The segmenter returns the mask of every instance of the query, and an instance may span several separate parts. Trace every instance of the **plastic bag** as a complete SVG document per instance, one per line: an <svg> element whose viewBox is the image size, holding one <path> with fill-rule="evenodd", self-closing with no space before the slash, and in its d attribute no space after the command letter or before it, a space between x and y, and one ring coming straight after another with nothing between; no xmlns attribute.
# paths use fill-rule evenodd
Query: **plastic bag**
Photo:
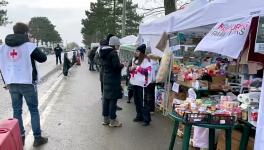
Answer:
<svg viewBox="0 0 264 150"><path fill-rule="evenodd" d="M166 78L166 77L168 74L170 70L169 69L172 53L171 51L165 51L162 58L160 66L156 79L156 83L161 83L165 82Z"/></svg>

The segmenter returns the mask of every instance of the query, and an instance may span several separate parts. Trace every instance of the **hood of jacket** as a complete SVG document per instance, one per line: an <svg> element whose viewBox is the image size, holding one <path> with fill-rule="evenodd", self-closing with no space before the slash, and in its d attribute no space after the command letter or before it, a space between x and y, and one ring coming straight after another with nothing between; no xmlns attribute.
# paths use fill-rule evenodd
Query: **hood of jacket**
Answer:
<svg viewBox="0 0 264 150"><path fill-rule="evenodd" d="M6 46L7 45L11 47L14 47L19 46L27 42L29 42L29 39L27 35L23 34L9 34L11 35L7 35L5 39Z"/></svg>
<svg viewBox="0 0 264 150"><path fill-rule="evenodd" d="M99 52L99 54L101 58L106 58L104 57L108 56L109 53L114 50L112 47L108 46L105 46L101 48Z"/></svg>
<svg viewBox="0 0 264 150"><path fill-rule="evenodd" d="M109 41L108 41L104 39L100 41L100 46L108 46L109 45Z"/></svg>

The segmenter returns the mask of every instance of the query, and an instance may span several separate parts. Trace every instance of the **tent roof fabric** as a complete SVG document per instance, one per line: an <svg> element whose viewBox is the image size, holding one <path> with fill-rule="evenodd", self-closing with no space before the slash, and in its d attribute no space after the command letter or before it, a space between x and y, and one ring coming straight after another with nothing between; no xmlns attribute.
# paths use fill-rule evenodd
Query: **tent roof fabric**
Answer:
<svg viewBox="0 0 264 150"><path fill-rule="evenodd" d="M135 44L136 43L138 38L137 37L133 35L129 35L129 36L124 37L120 39L121 44Z"/></svg>
<svg viewBox="0 0 264 150"><path fill-rule="evenodd" d="M139 34L161 34L164 32L169 32L173 25L174 19L182 18L183 16L191 13L192 12L208 3L207 0L196 0L194 1L193 1L189 4L185 8L174 12L160 18L148 23L144 23L140 25L139 30Z"/></svg>
<svg viewBox="0 0 264 150"><path fill-rule="evenodd" d="M194 11L190 14L188 14L181 18L174 18L174 20L177 19L172 26L169 31L170 32L180 31L197 27L205 26L206 25L215 24L221 21L223 21L229 19L234 19L242 17L246 17L252 15L258 15L263 14L264 10L264 1L262 0L215 0L202 7L201 8Z"/></svg>
<svg viewBox="0 0 264 150"><path fill-rule="evenodd" d="M195 7L187 9L180 10L172 13L164 17L147 24L140 24L139 34L151 35L156 34L161 34L164 32L172 32L181 31L189 29L195 29L193 28L209 25L213 25L219 22L224 20L229 19L254 15L259 15L264 14L264 0L215 0L206 4L201 0L194 0L190 5ZM205 30L210 30L210 28Z"/></svg>

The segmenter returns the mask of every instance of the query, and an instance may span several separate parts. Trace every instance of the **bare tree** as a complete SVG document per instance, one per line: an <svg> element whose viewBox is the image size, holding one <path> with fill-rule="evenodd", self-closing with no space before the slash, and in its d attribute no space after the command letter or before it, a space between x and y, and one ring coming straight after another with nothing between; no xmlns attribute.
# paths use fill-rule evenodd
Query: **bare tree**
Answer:
<svg viewBox="0 0 264 150"><path fill-rule="evenodd" d="M166 15L177 10L177 9L181 9L182 6L189 3L192 0L146 0L144 4L139 9L144 16L146 18L150 17L164 14ZM149 4L153 3L155 7L152 7L154 6Z"/></svg>
<svg viewBox="0 0 264 150"><path fill-rule="evenodd" d="M176 11L176 5L175 0L164 0L165 15L166 15L172 12Z"/></svg>

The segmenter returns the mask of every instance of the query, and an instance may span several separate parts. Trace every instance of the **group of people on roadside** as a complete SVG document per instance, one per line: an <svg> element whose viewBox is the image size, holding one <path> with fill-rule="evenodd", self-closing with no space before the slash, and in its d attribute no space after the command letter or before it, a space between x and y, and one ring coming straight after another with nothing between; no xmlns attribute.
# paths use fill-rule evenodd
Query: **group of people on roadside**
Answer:
<svg viewBox="0 0 264 150"><path fill-rule="evenodd" d="M41 63L46 62L47 58L46 54L42 50L38 48L36 44L30 41L29 29L28 25L24 23L18 22L13 27L14 33L6 36L5 40L5 44L0 44L0 73L6 88L9 92L11 96L13 112L13 117L18 120L22 142L25 143L25 130L22 117L23 96L29 109L31 117L31 125L34 137L33 147L38 147L48 142L48 138L43 136L42 135L40 123L40 116L38 106L38 98L37 85L39 77L36 65L36 62ZM64 53L63 75L67 76L69 68L76 64L78 65L78 55L75 51L71 61L68 57L68 53ZM62 48L58 45L54 48L56 59L56 64L62 64L61 58ZM85 52L84 50L80 50L80 53Z"/></svg>
<svg viewBox="0 0 264 150"><path fill-rule="evenodd" d="M84 53L86 53L85 49L82 46L79 51L80 52L76 51L73 51L72 58L71 60L69 59L68 52L66 52L64 53L63 62L63 72L62 72L64 76L68 76L68 72L71 67L76 64L77 65L81 65L80 59L83 60L84 60ZM58 65L58 63L62 64L61 57L61 53L62 55L63 50L58 43L57 45L54 49L55 54L56 58L56 65Z"/></svg>
<svg viewBox="0 0 264 150"><path fill-rule="evenodd" d="M0 46L0 70L5 84L6 84L11 96L13 112L13 117L18 120L20 129L21 137L24 144L25 138L25 131L23 123L22 114L23 96L29 109L31 116L31 125L34 137L33 147L38 147L48 142L48 138L42 136L40 122L40 118L38 106L38 94L37 89L38 73L36 67L36 62L43 63L47 60L47 56L37 47L35 43L31 42L28 34L29 30L28 25L21 23L16 23L13 28L14 33L7 36L4 44ZM113 35L108 35L106 40L102 41L99 49L100 71L100 76L102 96L102 104L103 125L108 125L111 127L121 127L122 123L117 118L116 112L118 108L117 104L117 100L122 98L123 94L123 90L121 86L121 71L125 65L120 63L119 57L117 51L120 46L119 38ZM148 88L151 82L152 76L151 72L152 70L151 60L145 55L146 47L144 44L137 48L135 55L129 68L130 78L130 83L132 86L135 104L136 106L136 116L134 119L135 122L142 122L144 126L148 126L151 122L150 109L146 96L150 93ZM72 61L69 60L67 52L64 55L64 61L65 69L69 69L73 64L78 63L76 53L74 51ZM55 51L56 55L56 64L61 63L61 59L60 56L62 51L58 46ZM66 75L68 74L68 70L64 70Z"/></svg>
<svg viewBox="0 0 264 150"><path fill-rule="evenodd" d="M99 55L101 64L100 72L100 76L103 106L102 110L103 120L103 125L108 125L111 127L121 127L122 124L117 118L116 112L117 108L117 100L122 98L123 94L123 90L121 86L121 71L125 65L120 62L117 50L120 48L120 43L119 38L111 34L109 34L105 40L100 43ZM131 61L130 65L127 66L129 74L129 81L131 90L129 96L129 103L133 94L135 104L136 116L133 121L136 122L142 122L143 126L147 126L151 123L151 118L150 111L154 111L155 105L153 109L149 101L152 97L154 103L155 96L154 96L152 80L152 64L150 58L147 57L146 52L146 45L142 44L136 49L134 57ZM155 84L154 89L155 91Z"/></svg>

